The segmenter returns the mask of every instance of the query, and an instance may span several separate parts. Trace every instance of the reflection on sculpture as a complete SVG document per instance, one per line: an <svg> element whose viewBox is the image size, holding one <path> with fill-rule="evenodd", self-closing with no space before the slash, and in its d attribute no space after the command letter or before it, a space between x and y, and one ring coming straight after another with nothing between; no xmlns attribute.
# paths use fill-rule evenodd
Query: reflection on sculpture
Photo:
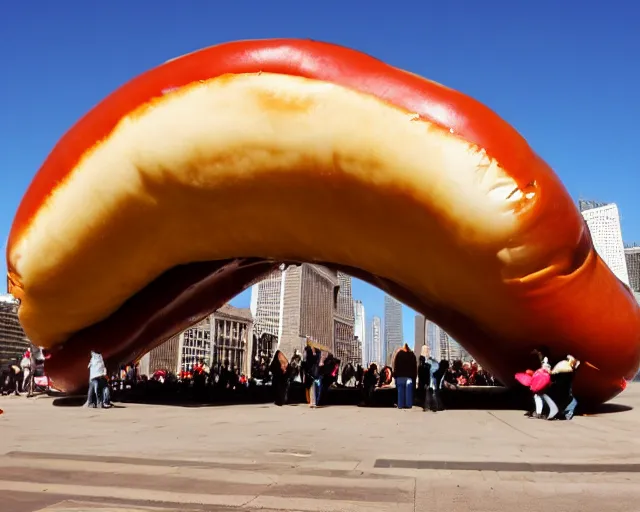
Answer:
<svg viewBox="0 0 640 512"><path fill-rule="evenodd" d="M58 386L71 389L84 383L88 350L100 350L107 360L130 360L210 312L283 262L313 261L337 268L375 284L442 326L505 383L526 366L530 351L543 342L560 358L570 353L598 368L579 372L575 391L582 400L602 402L618 394L640 363L640 312L632 293L618 281L595 253L585 224L558 177L511 126L482 104L462 94L349 49L307 40L235 41L174 59L132 80L97 105L60 140L36 176L18 209L8 243L9 291L21 301L19 316L33 342L56 350L47 369Z"/></svg>

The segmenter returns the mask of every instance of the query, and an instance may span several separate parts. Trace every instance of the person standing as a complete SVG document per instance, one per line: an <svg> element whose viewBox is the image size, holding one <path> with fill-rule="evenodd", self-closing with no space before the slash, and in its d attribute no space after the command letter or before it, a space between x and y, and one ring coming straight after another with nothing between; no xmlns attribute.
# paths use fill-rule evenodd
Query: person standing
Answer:
<svg viewBox="0 0 640 512"><path fill-rule="evenodd" d="M398 351L394 359L393 365L393 369L397 391L397 405L398 409L411 409L413 405L413 394L417 373L417 360L413 351L409 347L407 343Z"/></svg>
<svg viewBox="0 0 640 512"><path fill-rule="evenodd" d="M319 405L321 396L322 386L321 351L317 347L312 350L307 370L310 383L310 407L315 408Z"/></svg>
<svg viewBox="0 0 640 512"><path fill-rule="evenodd" d="M289 363L282 351L278 350L275 353L270 366L270 371L272 375L272 387L274 394L274 403L278 406L286 405L287 400Z"/></svg>
<svg viewBox="0 0 640 512"><path fill-rule="evenodd" d="M362 391L363 389L363 406L371 407L374 403L374 394L375 390L379 377L377 365L376 363L371 363L369 367L365 372L362 380L363 384Z"/></svg>
<svg viewBox="0 0 640 512"><path fill-rule="evenodd" d="M104 385L106 382L107 370L102 355L98 352L92 350L90 361L88 366L89 370L89 387L87 401L85 406L94 408L97 407L102 407L105 398L104 389Z"/></svg>
<svg viewBox="0 0 640 512"><path fill-rule="evenodd" d="M575 410L578 404L572 392L572 386L576 370L580 367L580 362L570 354L565 359L557 363L553 368L551 372L551 384L548 394L555 403L561 413L561 417L567 420L571 420L574 416ZM557 411L556 414L550 414L548 418L550 420L556 419Z"/></svg>
<svg viewBox="0 0 640 512"><path fill-rule="evenodd" d="M540 368L534 372L531 378L530 390L532 391L535 405L535 412L531 417L544 420L543 411L545 403L549 409L548 419L554 419L558 412L558 408L554 400L547 394L551 381L551 366L548 361L548 357L544 357Z"/></svg>
<svg viewBox="0 0 640 512"><path fill-rule="evenodd" d="M441 410L439 384L436 376L439 369L439 363L431 355L427 346L424 355L420 357L420 363L419 367L420 379L420 386L424 392L424 404L423 411L429 410L435 412Z"/></svg>
<svg viewBox="0 0 640 512"><path fill-rule="evenodd" d="M21 390L23 393L27 393L29 397L32 395L33 387L33 376L32 371L33 367L32 354L31 349L27 349L23 355L20 363L20 367L22 371L22 381Z"/></svg>

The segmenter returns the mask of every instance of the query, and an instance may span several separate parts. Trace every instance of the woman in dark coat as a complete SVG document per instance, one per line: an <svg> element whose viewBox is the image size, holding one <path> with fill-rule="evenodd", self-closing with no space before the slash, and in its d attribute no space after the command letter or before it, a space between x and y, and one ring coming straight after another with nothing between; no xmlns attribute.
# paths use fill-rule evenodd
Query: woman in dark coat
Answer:
<svg viewBox="0 0 640 512"><path fill-rule="evenodd" d="M287 400L288 384L288 375L289 363L285 355L279 350L277 350L270 365L270 370L273 377L272 384L275 396L274 399L274 403L279 406L285 405Z"/></svg>

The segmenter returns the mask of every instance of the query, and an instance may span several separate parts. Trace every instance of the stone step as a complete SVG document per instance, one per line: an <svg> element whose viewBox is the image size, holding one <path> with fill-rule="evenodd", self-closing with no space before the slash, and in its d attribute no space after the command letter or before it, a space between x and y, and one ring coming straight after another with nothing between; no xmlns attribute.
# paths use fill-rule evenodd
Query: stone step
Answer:
<svg viewBox="0 0 640 512"><path fill-rule="evenodd" d="M120 457L91 457L48 453L12 452L0 458L0 492L41 493L60 496L62 501L92 499L113 500L145 507L152 506L167 508L188 505L282 510L359 512L367 510L372 512L392 510L400 512L413 510L415 483L414 478L396 477L382 478L375 474L368 476L353 472L350 477L345 477L345 470L337 470L336 476L329 476L324 469L317 469L318 474L281 464L251 464L245 460L226 468L221 461L187 461L144 459Z"/></svg>

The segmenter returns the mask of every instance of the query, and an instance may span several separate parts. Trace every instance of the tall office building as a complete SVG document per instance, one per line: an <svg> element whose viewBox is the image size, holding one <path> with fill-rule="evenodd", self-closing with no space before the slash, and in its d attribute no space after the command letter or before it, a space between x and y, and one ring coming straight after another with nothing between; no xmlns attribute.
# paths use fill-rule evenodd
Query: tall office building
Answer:
<svg viewBox="0 0 640 512"><path fill-rule="evenodd" d="M282 301L281 328L278 348L284 352L286 356L290 358L295 348L302 351L308 339L325 346L334 352L335 322L335 317L340 305L344 302L344 298L340 298L339 288L340 284L338 273L322 266L304 263L305 264L289 266L284 272ZM350 339L353 340L353 309L349 282L349 289L348 314L351 318L350 322ZM345 306L342 304L340 311L344 311ZM341 325L341 334L343 330Z"/></svg>
<svg viewBox="0 0 640 512"><path fill-rule="evenodd" d="M427 320L426 325L426 343L429 347L430 352L435 360L441 360L454 361L456 360L469 361L473 360L471 356L461 345L439 326L433 322Z"/></svg>
<svg viewBox="0 0 640 512"><path fill-rule="evenodd" d="M384 364L384 360L382 352L382 333L381 318L377 316L373 316L369 326L369 334L367 338L370 348L369 363L377 363L379 366Z"/></svg>
<svg viewBox="0 0 640 512"><path fill-rule="evenodd" d="M27 338L18 319L18 301L11 295L8 294L0 296L0 367L4 370L9 362L14 362L16 358L21 357L26 350L32 345Z"/></svg>
<svg viewBox="0 0 640 512"><path fill-rule="evenodd" d="M469 354L461 346L457 341L450 336L447 332L440 328L440 351L442 359L445 359L449 361L453 361L460 360L465 361L470 360Z"/></svg>
<svg viewBox="0 0 640 512"><path fill-rule="evenodd" d="M361 364L361 340L356 340L354 332L354 305L352 293L352 277L342 272L337 272L338 286L336 297L335 308L333 316L334 324L334 338L333 343L335 356L343 363Z"/></svg>
<svg viewBox="0 0 640 512"><path fill-rule="evenodd" d="M370 364L370 350L367 344L365 316L365 309L361 300L354 300L354 335L360 340L362 348L361 359L361 364L366 365Z"/></svg>
<svg viewBox="0 0 640 512"><path fill-rule="evenodd" d="M592 209L603 207L608 205L609 203L591 200L579 199L578 201L578 205L580 212L583 212Z"/></svg>
<svg viewBox="0 0 640 512"><path fill-rule="evenodd" d="M414 348L414 352L419 358L423 345L427 344L426 335L426 318L421 314L416 314L415 317L414 334L415 332Z"/></svg>
<svg viewBox="0 0 640 512"><path fill-rule="evenodd" d="M403 346L403 332L402 309L402 304L397 299L385 294L384 305L384 339L386 364L391 364L396 351Z"/></svg>
<svg viewBox="0 0 640 512"><path fill-rule="evenodd" d="M629 280L629 284L632 290L636 292L640 292L640 247L636 246L629 246L624 249L627 268Z"/></svg>
<svg viewBox="0 0 640 512"><path fill-rule="evenodd" d="M581 212L589 228L596 251L611 270L624 284L629 285L629 280L622 236L621 229L619 212L616 204L612 203L608 204L596 203L592 205L596 207L591 208L592 203L585 201L579 203Z"/></svg>
<svg viewBox="0 0 640 512"><path fill-rule="evenodd" d="M426 344L429 348L430 353L432 357L438 361L442 360L441 353L441 346L440 342L441 334L442 329L438 325L431 321L427 320L425 327L425 332Z"/></svg>
<svg viewBox="0 0 640 512"><path fill-rule="evenodd" d="M438 341L441 358L448 361L456 360L454 356L458 354L452 354L450 338L446 332L441 328L439 328L438 333Z"/></svg>
<svg viewBox="0 0 640 512"><path fill-rule="evenodd" d="M251 291L250 308L254 321L254 332L257 338L260 338L263 334L267 334L279 338L280 332L282 310L283 282L283 269L278 269L261 281L252 286Z"/></svg>

